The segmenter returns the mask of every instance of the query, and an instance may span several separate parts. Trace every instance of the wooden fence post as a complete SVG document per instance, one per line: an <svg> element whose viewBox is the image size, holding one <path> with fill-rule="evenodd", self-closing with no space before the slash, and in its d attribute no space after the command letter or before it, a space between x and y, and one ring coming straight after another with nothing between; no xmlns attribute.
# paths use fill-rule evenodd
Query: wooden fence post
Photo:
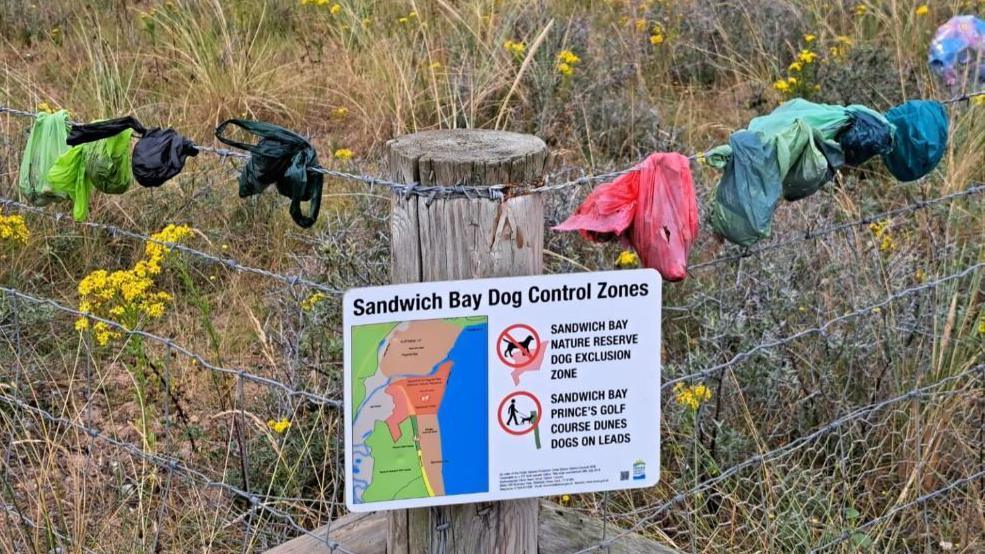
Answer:
<svg viewBox="0 0 985 554"><path fill-rule="evenodd" d="M485 198L430 198L419 196L393 199L391 218L391 276L393 283L400 283L538 274L542 272L544 229L542 195L534 194L510 198L502 202ZM548 154L546 144L535 136L499 131L477 130L437 130L402 136L387 142L385 155L390 179L399 182L449 186L463 184L476 187L504 183L527 184L541 180ZM524 500L395 511L388 514L387 553L392 554L412 554L441 551L451 553L537 553L538 499Z"/></svg>

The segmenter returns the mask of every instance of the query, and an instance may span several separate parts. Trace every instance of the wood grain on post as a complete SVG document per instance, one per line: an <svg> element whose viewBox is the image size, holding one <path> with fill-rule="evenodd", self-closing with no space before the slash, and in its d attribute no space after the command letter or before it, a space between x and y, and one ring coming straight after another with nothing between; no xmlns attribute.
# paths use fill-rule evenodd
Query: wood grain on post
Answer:
<svg viewBox="0 0 985 554"><path fill-rule="evenodd" d="M399 283L540 274L543 268L544 210L541 194L513 196L502 202L485 198L429 198L418 196L393 199L391 218L391 279ZM423 132L396 138L386 144L386 161L390 179L410 184L479 187L495 184L532 184L542 179L548 154L545 142L534 136L500 131L478 130L441 130ZM537 553L538 519L538 500L524 500L395 511L388 514L387 552L391 554L413 554L431 552L434 545L441 545L447 553Z"/></svg>

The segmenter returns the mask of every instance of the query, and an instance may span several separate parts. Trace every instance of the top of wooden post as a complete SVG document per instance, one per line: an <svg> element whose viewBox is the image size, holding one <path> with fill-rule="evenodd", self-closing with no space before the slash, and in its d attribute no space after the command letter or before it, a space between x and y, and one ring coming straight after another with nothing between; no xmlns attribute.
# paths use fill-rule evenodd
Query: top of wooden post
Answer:
<svg viewBox="0 0 985 554"><path fill-rule="evenodd" d="M420 132L395 138L386 143L386 160L390 180L432 186L514 184L518 185L538 183L543 175L548 153L546 144L537 136L504 131L468 129L450 129Z"/></svg>

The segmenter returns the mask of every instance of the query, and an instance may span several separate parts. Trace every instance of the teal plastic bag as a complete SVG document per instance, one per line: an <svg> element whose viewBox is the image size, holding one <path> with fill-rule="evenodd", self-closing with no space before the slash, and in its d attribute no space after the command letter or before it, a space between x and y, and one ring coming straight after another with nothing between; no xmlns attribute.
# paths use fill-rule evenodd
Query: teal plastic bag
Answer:
<svg viewBox="0 0 985 554"><path fill-rule="evenodd" d="M913 181L926 175L936 167L946 151L949 125L946 109L940 102L928 100L912 100L888 110L886 118L895 125L894 142L892 150L882 156L883 162L892 174L901 181Z"/></svg>
<svg viewBox="0 0 985 554"><path fill-rule="evenodd" d="M731 135L729 144L732 151L716 189L711 219L713 229L731 242L744 246L749 246L770 235L773 215L782 190L780 169L777 162L775 140L765 140L763 134L747 131L740 131Z"/></svg>
<svg viewBox="0 0 985 554"><path fill-rule="evenodd" d="M55 191L68 196L73 200L73 217L78 221L83 221L88 218L91 197L93 189L109 194L122 194L128 190L132 180L130 145L132 130L128 129L111 137L73 147L59 157L48 173L48 180Z"/></svg>
<svg viewBox="0 0 985 554"><path fill-rule="evenodd" d="M38 114L31 129L21 163L18 181L20 191L33 205L43 206L55 201L67 199L67 195L54 190L48 180L48 172L60 156L68 150L66 143L68 132L68 114L64 109L51 114L47 113Z"/></svg>

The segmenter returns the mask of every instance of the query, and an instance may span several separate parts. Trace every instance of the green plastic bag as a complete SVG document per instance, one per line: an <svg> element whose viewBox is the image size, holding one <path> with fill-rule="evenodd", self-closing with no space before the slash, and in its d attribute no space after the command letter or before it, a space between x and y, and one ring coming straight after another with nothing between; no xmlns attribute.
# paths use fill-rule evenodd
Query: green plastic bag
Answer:
<svg viewBox="0 0 985 554"><path fill-rule="evenodd" d="M790 201L802 199L813 194L833 177L836 171L845 164L844 154L838 143L825 139L821 131L810 127L802 120L798 120L784 132L775 137L778 163L782 178L784 199Z"/></svg>
<svg viewBox="0 0 985 554"><path fill-rule="evenodd" d="M64 109L54 113L39 113L31 129L21 163L18 183L21 193L35 206L44 206L54 201L67 199L67 195L54 191L47 178L49 170L60 156L68 150L66 143L68 131L68 114Z"/></svg>
<svg viewBox="0 0 985 554"><path fill-rule="evenodd" d="M128 129L111 137L73 147L63 154L55 163L48 174L48 180L55 191L66 195L74 201L73 216L78 222L87 219L93 189L109 194L122 194L128 190L132 180L130 144L132 130Z"/></svg>
<svg viewBox="0 0 985 554"><path fill-rule="evenodd" d="M886 117L896 126L893 149L882 156L883 162L894 176L901 181L914 181L926 175L936 167L946 151L948 136L948 115L944 107L940 102L928 100L912 100L888 110Z"/></svg>
<svg viewBox="0 0 985 554"><path fill-rule="evenodd" d="M731 135L729 143L732 151L716 189L711 218L714 230L730 241L743 246L749 246L769 236L774 211L781 195L782 185L776 154L776 141L766 139L762 134L748 131L740 131Z"/></svg>

